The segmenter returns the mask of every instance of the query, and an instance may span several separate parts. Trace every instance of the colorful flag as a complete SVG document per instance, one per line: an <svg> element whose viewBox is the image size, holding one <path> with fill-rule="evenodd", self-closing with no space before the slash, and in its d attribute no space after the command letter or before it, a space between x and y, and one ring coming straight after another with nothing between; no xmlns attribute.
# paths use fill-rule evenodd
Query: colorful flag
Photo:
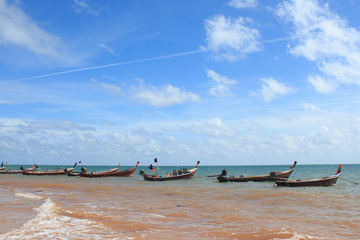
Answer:
<svg viewBox="0 0 360 240"><path fill-rule="evenodd" d="M157 170L159 170L159 167L158 162L156 157L154 160L154 161L157 165Z"/></svg>
<svg viewBox="0 0 360 240"><path fill-rule="evenodd" d="M155 170L152 165L152 164L150 164L149 169L153 171L155 174Z"/></svg>
<svg viewBox="0 0 360 240"><path fill-rule="evenodd" d="M341 165L339 165L339 167L336 173L337 174L339 174L341 171L343 166Z"/></svg>

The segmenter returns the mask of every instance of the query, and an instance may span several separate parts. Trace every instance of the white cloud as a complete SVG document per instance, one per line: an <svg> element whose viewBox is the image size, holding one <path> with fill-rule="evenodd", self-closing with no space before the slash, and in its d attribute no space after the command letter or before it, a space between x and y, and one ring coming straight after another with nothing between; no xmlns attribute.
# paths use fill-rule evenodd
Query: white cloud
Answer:
<svg viewBox="0 0 360 240"><path fill-rule="evenodd" d="M231 85L237 84L237 81L229 79L225 76L219 74L212 70L208 70L207 72L207 76L212 80L215 82L215 86L210 89L209 91L211 95L218 97L227 97L232 96L231 90L230 89Z"/></svg>
<svg viewBox="0 0 360 240"><path fill-rule="evenodd" d="M89 2L85 0L74 0L75 5L74 7L75 11L80 13L85 12L95 16L99 16L103 10L102 7L94 6L92 6L86 2Z"/></svg>
<svg viewBox="0 0 360 240"><path fill-rule="evenodd" d="M309 76L308 79L308 80L318 92L323 93L330 93L334 91L335 88L336 90L336 83L335 83L332 81L328 81L321 77L317 75L313 76Z"/></svg>
<svg viewBox="0 0 360 240"><path fill-rule="evenodd" d="M308 60L318 64L319 69L323 76L317 77L309 76L309 82L314 86L316 90L322 93L329 93L335 90L338 85L343 84L353 84L360 85L360 32L354 28L350 27L346 19L342 19L336 12L331 11L328 4L321 5L318 0L294 0L290 1L286 1L279 5L276 14L292 24L293 29L292 38L297 39L297 43L290 48L290 53L296 56L300 56L304 57Z"/></svg>
<svg viewBox="0 0 360 240"><path fill-rule="evenodd" d="M171 85L172 84L168 84L161 87L156 87L151 85L147 86L133 86L133 98L141 103L150 105L158 107L169 106L176 104L181 104L189 101L196 102L200 100L200 98L198 95L191 92L187 92Z"/></svg>
<svg viewBox="0 0 360 240"><path fill-rule="evenodd" d="M277 81L272 78L261 79L262 83L263 81L262 87L259 94L262 96L265 102L269 102L273 100L275 98L279 96L288 94L293 92L293 89Z"/></svg>
<svg viewBox="0 0 360 240"><path fill-rule="evenodd" d="M324 110L320 109L320 108L315 106L314 104L304 103L300 105L306 110L314 113L325 113L328 111Z"/></svg>
<svg viewBox="0 0 360 240"><path fill-rule="evenodd" d="M39 54L51 56L58 56L59 39L39 27L33 20L16 5L9 5L6 0L0 0L0 44L5 45L14 45L27 48L29 50L34 53Z"/></svg>
<svg viewBox="0 0 360 240"><path fill-rule="evenodd" d="M242 8L247 8L256 7L258 5L258 1L256 0L231 0L228 4L229 6L234 7L239 9Z"/></svg>
<svg viewBox="0 0 360 240"><path fill-rule="evenodd" d="M137 79L140 83L137 85L128 86L123 82L121 88L116 85L98 81L92 77L91 82L96 84L102 89L104 89L108 92L115 96L120 96L142 104L158 107L171 106L177 104L182 104L188 102L196 102L200 100L200 98L197 94L183 90L170 84L167 84L160 87L156 87L150 84L145 84L142 79Z"/></svg>
<svg viewBox="0 0 360 240"><path fill-rule="evenodd" d="M207 44L207 48L215 54L215 58L230 61L234 61L245 56L250 53L260 51L260 43L259 41L260 35L257 29L246 26L251 20L240 17L236 19L232 19L231 17L227 18L222 15L217 15L211 18L210 18L205 21L205 28L207 36L206 40Z"/></svg>

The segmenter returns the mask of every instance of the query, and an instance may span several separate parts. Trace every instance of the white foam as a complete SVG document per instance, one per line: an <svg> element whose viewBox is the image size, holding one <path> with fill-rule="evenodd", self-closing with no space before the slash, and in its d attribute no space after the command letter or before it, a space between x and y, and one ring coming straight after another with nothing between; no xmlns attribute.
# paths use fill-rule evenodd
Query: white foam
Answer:
<svg viewBox="0 0 360 240"><path fill-rule="evenodd" d="M45 198L41 196L40 196L30 193L23 193L19 192L15 194L16 196L26 198L36 200L40 200Z"/></svg>
<svg viewBox="0 0 360 240"><path fill-rule="evenodd" d="M314 239L322 239L322 238L310 236L311 235L305 235L294 232L290 232L284 229L281 229L283 230L279 233L286 233L293 234L293 236L289 238L283 239L285 238L280 238L283 240L300 240L305 239L309 240ZM271 240L281 240L278 238L274 238ZM323 239L332 240L329 238L325 238ZM339 238L331 238L334 239L334 240Z"/></svg>
<svg viewBox="0 0 360 240"><path fill-rule="evenodd" d="M58 213L56 205L49 197L44 202L40 207L35 209L38 213L35 218L32 219L27 222L20 228L7 233L0 236L0 239L69 239L73 238L84 239L102 239L105 237L110 237L110 239L119 239L119 234L113 235L112 230L99 223L84 219L80 219L62 215ZM24 193L19 193L19 196L35 199L39 199L36 195ZM41 200L46 198L40 197Z"/></svg>
<svg viewBox="0 0 360 240"><path fill-rule="evenodd" d="M159 214L148 214L148 216L150 216L158 218L164 218L167 217Z"/></svg>

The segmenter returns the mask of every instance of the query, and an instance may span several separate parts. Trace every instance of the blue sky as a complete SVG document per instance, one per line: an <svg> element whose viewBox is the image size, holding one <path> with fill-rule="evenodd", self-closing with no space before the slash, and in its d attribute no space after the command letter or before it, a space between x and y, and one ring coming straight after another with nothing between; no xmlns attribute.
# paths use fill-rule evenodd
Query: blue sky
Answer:
<svg viewBox="0 0 360 240"><path fill-rule="evenodd" d="M300 164L322 164L359 163L360 148L360 19L358 13L360 2L352 0L289 0L277 1L231 0L226 1L204 0L191 1L173 0L139 1L52 0L42 1L0 0L0 160L12 164L71 164L80 160L89 165L114 165L120 162L129 166L140 160L142 165L149 165L156 156L162 165L194 165L199 159L203 165L291 164L295 159Z"/></svg>

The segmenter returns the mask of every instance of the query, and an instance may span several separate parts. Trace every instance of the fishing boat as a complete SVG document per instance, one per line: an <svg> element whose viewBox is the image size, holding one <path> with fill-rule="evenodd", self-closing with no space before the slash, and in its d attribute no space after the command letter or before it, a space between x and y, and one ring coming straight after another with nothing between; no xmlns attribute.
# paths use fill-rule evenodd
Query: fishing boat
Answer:
<svg viewBox="0 0 360 240"><path fill-rule="evenodd" d="M289 178L289 177L294 170L295 167L298 161L294 161L293 167L292 165L289 170L281 172L269 172L271 173L265 175L249 176L245 176L241 175L240 177L235 177L231 176L229 177L225 176L227 175L226 170L223 170L221 175L217 175L217 180L220 182L248 182L250 181L257 182L274 181L278 179L285 179Z"/></svg>
<svg viewBox="0 0 360 240"><path fill-rule="evenodd" d="M2 170L1 169L0 174L21 174L26 171L33 171L35 166L35 164L30 168L24 169L22 165L20 168L20 170Z"/></svg>
<svg viewBox="0 0 360 240"><path fill-rule="evenodd" d="M39 170L27 171L22 172L23 175L30 175L37 176L52 175L50 176L59 175L64 175L68 173L73 171L77 164L77 162L76 162L73 167L69 168L59 169L54 170L50 170L40 171L38 166L36 164L35 167Z"/></svg>
<svg viewBox="0 0 360 240"><path fill-rule="evenodd" d="M80 176L81 173L86 173L89 171L83 166L81 169L81 171L73 171L68 173L67 175L70 176ZM117 167L109 170L98 172L96 173L107 173L116 172L119 168L121 164L120 162ZM95 172L94 170L93 172Z"/></svg>
<svg viewBox="0 0 360 240"><path fill-rule="evenodd" d="M152 175L146 174L144 170L141 170L140 173L144 178L145 181L165 181L172 180L187 179L192 178L195 174L198 168L200 161L198 161L196 167L192 169L188 170L184 168L180 169L172 170L172 173L167 175L160 175L150 174Z"/></svg>
<svg viewBox="0 0 360 240"><path fill-rule="evenodd" d="M276 186L293 187L299 187L318 186L330 186L336 184L337 180L340 175L342 169L342 165L339 165L338 169L336 173L330 176L325 177L317 179L307 180L276 180L275 182Z"/></svg>
<svg viewBox="0 0 360 240"><path fill-rule="evenodd" d="M124 170L120 171L117 171L120 165L120 163L117 168L111 169L106 171L98 172L94 172L96 171L90 172L84 171L80 172L79 177L97 178L104 177L132 177L136 170L139 164L139 161L138 161L134 168Z"/></svg>

